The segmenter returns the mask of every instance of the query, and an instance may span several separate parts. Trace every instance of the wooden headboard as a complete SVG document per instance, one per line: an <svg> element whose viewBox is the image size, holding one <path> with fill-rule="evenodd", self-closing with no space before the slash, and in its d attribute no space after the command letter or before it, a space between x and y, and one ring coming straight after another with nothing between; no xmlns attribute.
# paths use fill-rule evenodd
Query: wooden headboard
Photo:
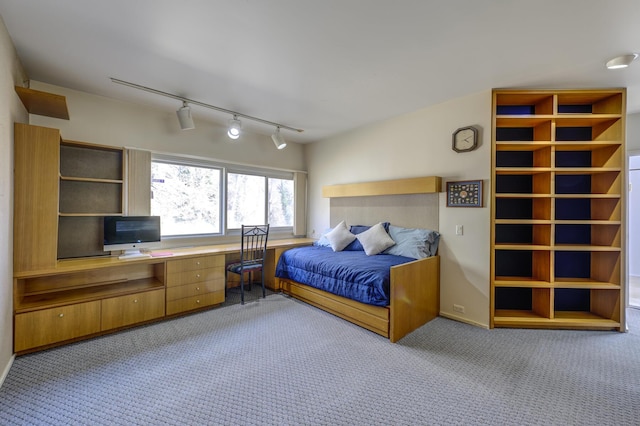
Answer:
<svg viewBox="0 0 640 426"><path fill-rule="evenodd" d="M348 225L360 224L365 225L371 225L383 221L388 221L398 226L439 230L439 195L441 184L441 178L434 176L427 177L369 182L327 186L323 187L323 197L330 198L330 226L334 226L344 219Z"/></svg>

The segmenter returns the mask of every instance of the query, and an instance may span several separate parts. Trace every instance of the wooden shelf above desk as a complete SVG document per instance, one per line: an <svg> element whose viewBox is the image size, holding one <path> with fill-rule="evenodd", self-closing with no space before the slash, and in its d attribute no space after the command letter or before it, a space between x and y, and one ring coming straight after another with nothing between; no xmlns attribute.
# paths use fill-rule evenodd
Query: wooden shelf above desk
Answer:
<svg viewBox="0 0 640 426"><path fill-rule="evenodd" d="M66 102L66 97L61 95L53 94L19 86L15 86L16 91L23 104L29 113L39 115L62 119L69 120L69 115Z"/></svg>

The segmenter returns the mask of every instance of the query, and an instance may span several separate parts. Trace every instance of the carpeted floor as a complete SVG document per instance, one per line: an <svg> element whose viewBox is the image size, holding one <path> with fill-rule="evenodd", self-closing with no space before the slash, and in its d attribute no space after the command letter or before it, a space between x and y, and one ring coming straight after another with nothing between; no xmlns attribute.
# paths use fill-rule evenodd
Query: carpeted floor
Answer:
<svg viewBox="0 0 640 426"><path fill-rule="evenodd" d="M0 425L215 425L220 424L397 425L636 425L640 424L640 311L629 309L629 333L614 332L483 329L439 317L396 344L310 306L275 293L265 299L257 298L242 306L236 304L34 354L17 357L0 392Z"/></svg>

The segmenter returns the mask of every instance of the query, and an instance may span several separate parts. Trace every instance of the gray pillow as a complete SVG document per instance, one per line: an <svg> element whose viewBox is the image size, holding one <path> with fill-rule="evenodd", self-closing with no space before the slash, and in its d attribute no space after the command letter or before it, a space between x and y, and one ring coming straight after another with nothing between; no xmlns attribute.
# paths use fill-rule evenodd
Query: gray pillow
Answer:
<svg viewBox="0 0 640 426"><path fill-rule="evenodd" d="M391 225L389 227L389 234L396 244L385 251L384 253L419 259L436 255L439 241L440 234L436 231L427 229L415 228L407 228Z"/></svg>

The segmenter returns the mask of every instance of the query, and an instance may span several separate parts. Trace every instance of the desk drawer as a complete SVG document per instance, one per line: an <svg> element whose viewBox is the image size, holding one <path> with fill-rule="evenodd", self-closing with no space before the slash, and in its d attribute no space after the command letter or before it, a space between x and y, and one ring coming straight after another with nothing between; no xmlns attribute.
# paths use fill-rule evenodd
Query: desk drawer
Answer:
<svg viewBox="0 0 640 426"><path fill-rule="evenodd" d="M169 287L202 282L224 280L225 272L223 267L216 267L215 268L211 268L196 270L192 270L169 273L167 277L167 286Z"/></svg>
<svg viewBox="0 0 640 426"><path fill-rule="evenodd" d="M100 300L91 302L82 303L20 314L15 316L15 339L14 348L16 352L96 333L100 331Z"/></svg>
<svg viewBox="0 0 640 426"><path fill-rule="evenodd" d="M175 300L168 301L166 311L167 315L171 315L192 310L201 308L203 307L216 305L224 302L225 297L224 290L214 292Z"/></svg>
<svg viewBox="0 0 640 426"><path fill-rule="evenodd" d="M198 283L189 284L181 286L173 286L167 288L167 301L170 301L184 298L198 295L202 295L213 292L224 290L224 279L215 280Z"/></svg>
<svg viewBox="0 0 640 426"><path fill-rule="evenodd" d="M151 291L123 296L115 297L102 300L102 330L107 330L154 319L164 316L164 311L165 289L159 289Z"/></svg>
<svg viewBox="0 0 640 426"><path fill-rule="evenodd" d="M170 274L178 272L189 271L210 268L223 268L225 264L225 255L213 255L211 256L201 256L192 258L176 260L171 260L167 261L167 273Z"/></svg>

